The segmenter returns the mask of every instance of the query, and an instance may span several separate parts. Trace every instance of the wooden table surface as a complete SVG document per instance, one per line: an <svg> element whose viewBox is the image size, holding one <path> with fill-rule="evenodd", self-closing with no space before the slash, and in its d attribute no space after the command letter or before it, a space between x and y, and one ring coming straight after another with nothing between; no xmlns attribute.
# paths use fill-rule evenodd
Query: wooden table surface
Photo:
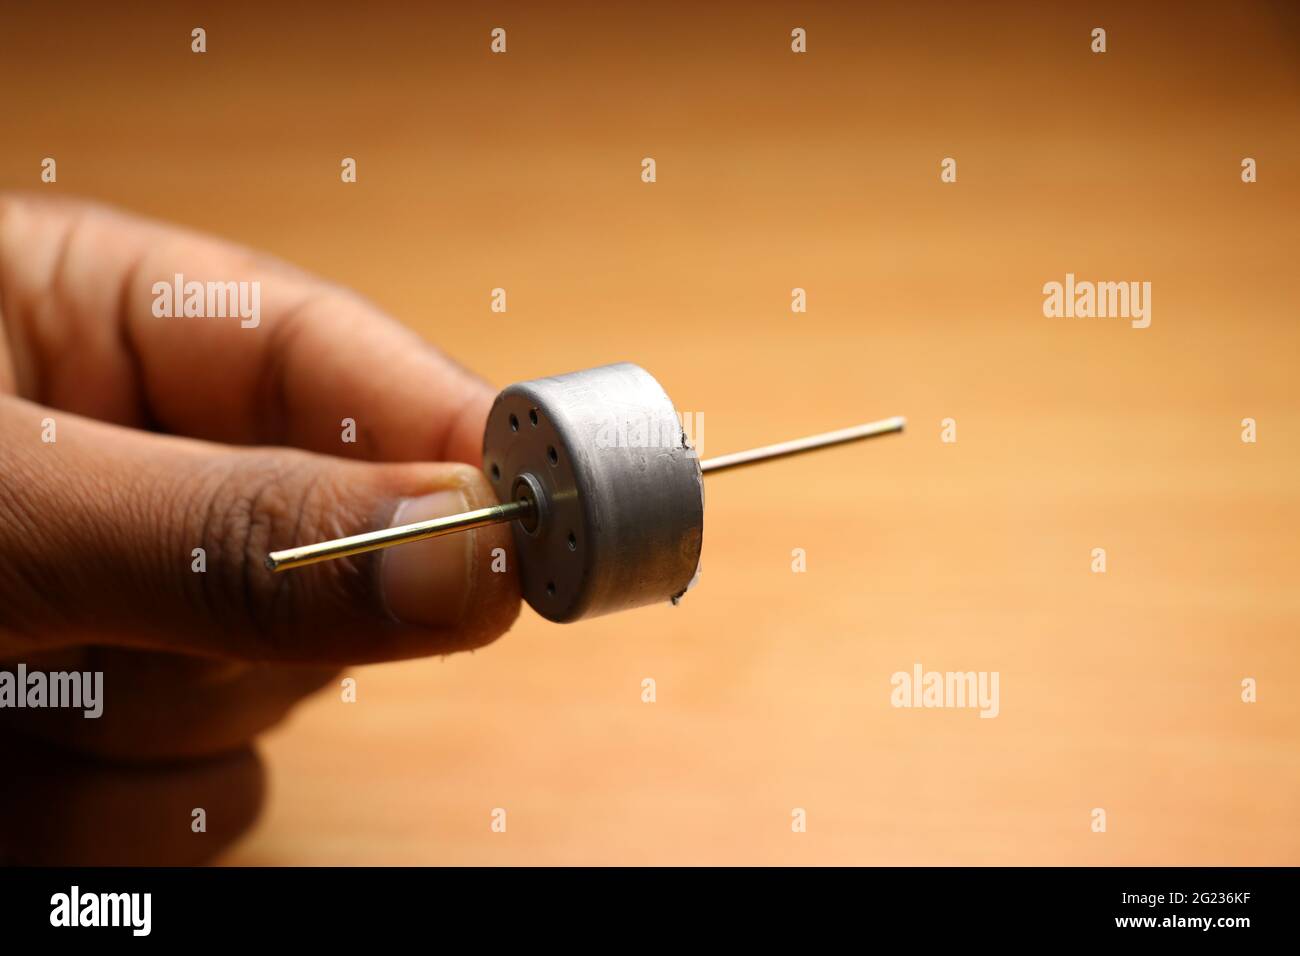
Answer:
<svg viewBox="0 0 1300 956"><path fill-rule="evenodd" d="M77 16L7 11L0 71L5 128L0 185L37 189L40 157L59 156L57 187L257 245L358 290L497 384L627 359L656 374L682 411L704 413L706 455L902 413L906 435L709 479L702 582L683 602L559 627L526 610L510 634L475 654L355 669L357 703L324 692L263 741L270 789L259 822L220 857L225 864L850 863L891 864L1300 864L1300 468L1300 318L1295 291L1300 188L1300 29L1279 6L1103 5L1087 13L906 3L867 12L789 4L642 7L633 13L520 4L422 14L384 5L292 15L236 6L162 14L128 27L123 13L88 6ZM1001 713L891 707L891 675L919 663L927 670L999 672ZM1043 317L1043 283L1079 279L1151 282L1151 321ZM508 27L508 54L488 53L488 30ZM189 53L191 26L208 29L209 53ZM808 29L808 54L790 53L791 27ZM358 159L358 183L338 181L342 156ZM1089 52L1092 27L1108 28L1108 52ZM508 313L489 311L492 288L508 289ZM940 183L942 158L957 159L958 182ZM1241 182L1241 158L1257 159L1258 183ZM807 289L807 313L791 313L791 288ZM639 181L644 156L657 159L657 183ZM1241 441L1242 418L1257 420L1258 442ZM1107 573L1092 573L1093 548L1106 548ZM792 809L806 809L807 833L792 833ZM1241 701L1243 678L1257 681L1258 702ZM507 810L507 832L492 832L493 808ZM642 703L642 679L655 679L657 702ZM1092 832L1092 809L1106 810L1107 832ZM806 550L807 572L792 573L794 548Z"/></svg>

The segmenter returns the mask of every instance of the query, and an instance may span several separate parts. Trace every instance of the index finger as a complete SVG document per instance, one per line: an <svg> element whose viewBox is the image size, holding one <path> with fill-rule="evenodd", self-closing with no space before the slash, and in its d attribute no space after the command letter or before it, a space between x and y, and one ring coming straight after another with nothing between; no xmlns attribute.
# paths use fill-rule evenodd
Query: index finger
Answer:
<svg viewBox="0 0 1300 956"><path fill-rule="evenodd" d="M14 374L8 390L44 403L113 422L231 443L288 445L331 454L380 461L450 460L479 464L483 425L495 391L355 294L240 246L89 203L8 196L0 198L0 307L9 330ZM353 421L355 441L344 441L345 418Z"/></svg>

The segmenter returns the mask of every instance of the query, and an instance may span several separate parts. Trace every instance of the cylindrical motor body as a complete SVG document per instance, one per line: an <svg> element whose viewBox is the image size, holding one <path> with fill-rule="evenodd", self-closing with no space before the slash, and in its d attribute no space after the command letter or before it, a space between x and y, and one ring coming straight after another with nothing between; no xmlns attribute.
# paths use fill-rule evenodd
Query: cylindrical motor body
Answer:
<svg viewBox="0 0 1300 956"><path fill-rule="evenodd" d="M484 438L484 468L502 502L531 497L536 506L533 518L513 523L524 597L539 614L553 621L563 622L679 598L697 573L702 542L703 484L697 453L690 446L669 397L649 372L629 362L512 384L497 397L489 415Z"/></svg>

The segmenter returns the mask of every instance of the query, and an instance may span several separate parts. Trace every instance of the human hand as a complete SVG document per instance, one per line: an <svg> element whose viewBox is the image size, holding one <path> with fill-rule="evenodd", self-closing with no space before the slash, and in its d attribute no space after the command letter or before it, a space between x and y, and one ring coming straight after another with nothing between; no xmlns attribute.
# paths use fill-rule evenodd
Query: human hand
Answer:
<svg viewBox="0 0 1300 956"><path fill-rule="evenodd" d="M519 594L509 528L491 527L275 575L262 564L267 551L494 504L495 495L476 465L492 390L355 295L243 248L85 203L0 196L0 410L0 658L35 669L104 671L103 716L86 720L80 711L0 711L0 720L77 750L131 760L233 751L282 717L299 697L327 683L338 665L451 653L484 645L507 630L519 611ZM259 319L156 316L154 283L255 281L261 290ZM511 573L490 573L494 548L505 548ZM343 419L355 420L356 443L343 442ZM195 571L195 549L201 549L207 570Z"/></svg>

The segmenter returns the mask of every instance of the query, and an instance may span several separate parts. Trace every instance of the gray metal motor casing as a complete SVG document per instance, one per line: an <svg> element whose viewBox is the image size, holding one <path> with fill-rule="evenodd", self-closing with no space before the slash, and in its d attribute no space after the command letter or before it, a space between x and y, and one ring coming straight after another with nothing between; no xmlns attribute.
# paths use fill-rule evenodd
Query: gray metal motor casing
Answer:
<svg viewBox="0 0 1300 956"><path fill-rule="evenodd" d="M542 616L560 623L679 598L697 573L702 542L703 484L697 454L690 448L669 396L647 371L629 362L512 384L497 396L489 415L484 438L484 468L501 502L513 500L522 481L535 495L540 513L532 531L520 520L513 523L524 598Z"/></svg>

